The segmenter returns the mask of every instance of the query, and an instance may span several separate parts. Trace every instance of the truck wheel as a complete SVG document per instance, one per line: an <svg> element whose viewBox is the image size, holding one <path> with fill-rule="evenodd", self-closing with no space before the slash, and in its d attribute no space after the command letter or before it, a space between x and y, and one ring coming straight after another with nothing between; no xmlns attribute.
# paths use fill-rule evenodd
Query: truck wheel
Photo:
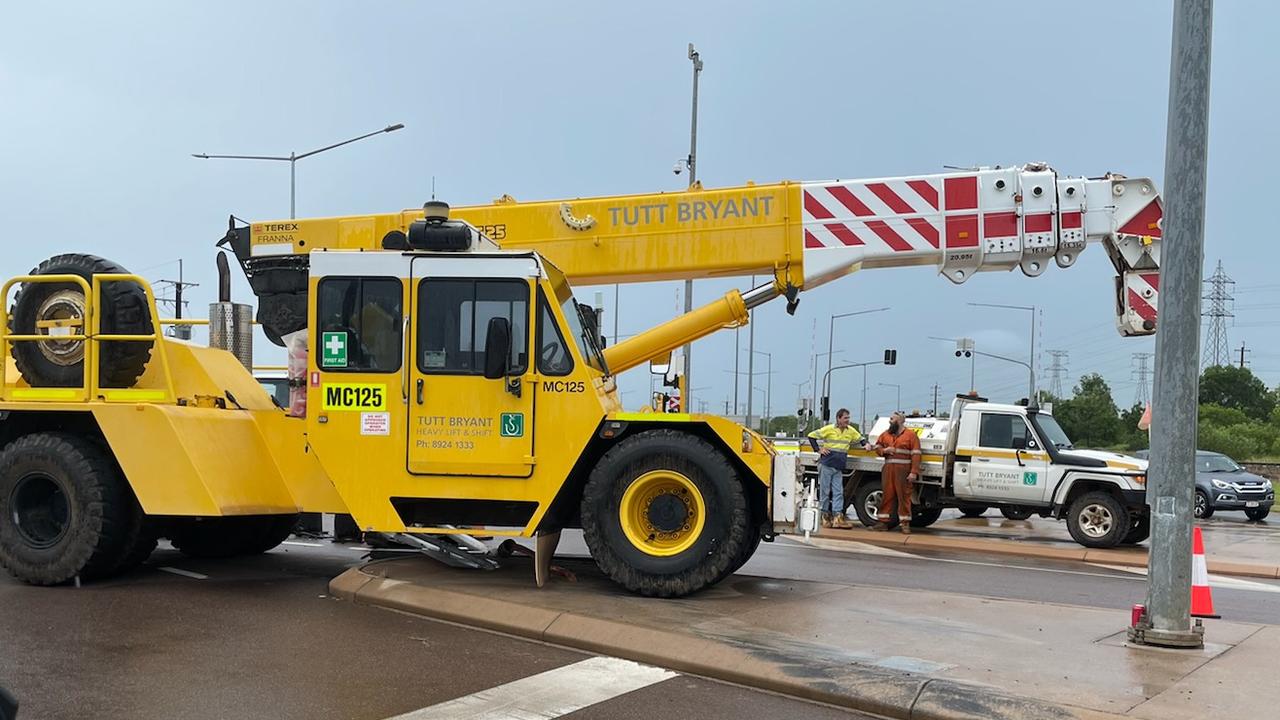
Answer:
<svg viewBox="0 0 1280 720"><path fill-rule="evenodd" d="M1137 544L1147 539L1150 535L1150 519L1149 515L1143 514L1133 516L1132 527L1122 540L1121 544Z"/></svg>
<svg viewBox="0 0 1280 720"><path fill-rule="evenodd" d="M1085 547L1096 548L1107 548L1117 546L1133 527L1129 513L1122 503L1112 495L1104 491L1094 491L1082 495L1073 502L1068 512L1067 519L1069 532L1074 540Z"/></svg>
<svg viewBox="0 0 1280 720"><path fill-rule="evenodd" d="M179 520L169 532L170 542L182 553L192 558L215 559L263 553L277 546L290 535L297 520L296 514L282 515L236 516L209 518L190 518Z"/></svg>
<svg viewBox="0 0 1280 720"><path fill-rule="evenodd" d="M19 290L10 313L10 328L14 333L50 335L55 328L46 324L55 321L72 321L80 324L69 329L78 334L87 334L86 299L80 286L70 283L27 283ZM58 387L77 387L83 384L84 340L50 340L11 343L11 353L21 375L33 386ZM137 283L111 282L102 285L100 316L102 334L150 334L153 329L145 292ZM104 387L129 387L141 376L150 357L152 341L110 341L99 344L99 384ZM127 273L123 267L97 256L81 254L63 254L46 260L31 271L33 275L65 274L78 275L91 283L94 274Z"/></svg>
<svg viewBox="0 0 1280 720"><path fill-rule="evenodd" d="M865 527L874 527L878 522L879 507L883 499L882 479L876 475L863 481L859 486L855 495L854 508L859 519Z"/></svg>
<svg viewBox="0 0 1280 720"><path fill-rule="evenodd" d="M1196 519L1207 519L1213 516L1215 510L1206 493L1200 489L1196 489L1194 499L1193 514Z"/></svg>
<svg viewBox="0 0 1280 720"><path fill-rule="evenodd" d="M678 431L662 429L643 432L625 440L607 452L592 471L582 494L581 515L584 538L597 565L606 575L632 592L655 597L678 597L696 592L727 576L735 564L745 564L752 531L746 495L737 474L722 453L702 439Z"/></svg>
<svg viewBox="0 0 1280 720"><path fill-rule="evenodd" d="M1018 521L1025 520L1031 517L1034 513L1034 509L1026 506L1004 506L999 509L1006 519Z"/></svg>
<svg viewBox="0 0 1280 720"><path fill-rule="evenodd" d="M962 504L957 507L964 517L969 518L976 518L981 517L989 510L989 506L985 505Z"/></svg>
<svg viewBox="0 0 1280 720"><path fill-rule="evenodd" d="M1248 519L1252 521L1260 521L1264 519L1269 515L1272 506L1262 506L1264 507L1246 509L1245 513Z"/></svg>
<svg viewBox="0 0 1280 720"><path fill-rule="evenodd" d="M922 528L927 527L933 524L940 518L943 509L939 507L931 508L924 508L913 505L912 512L912 517L910 521L910 526L916 528Z"/></svg>
<svg viewBox="0 0 1280 720"><path fill-rule="evenodd" d="M253 540L247 542L243 554L259 554L267 552L275 548L292 535L299 519L298 513L284 515L267 515L254 518L258 527Z"/></svg>
<svg viewBox="0 0 1280 720"><path fill-rule="evenodd" d="M36 585L54 585L79 577L102 577L117 568L125 552L136 500L110 457L94 442L78 436L61 433L36 433L14 440L0 455L0 564L16 578Z"/></svg>

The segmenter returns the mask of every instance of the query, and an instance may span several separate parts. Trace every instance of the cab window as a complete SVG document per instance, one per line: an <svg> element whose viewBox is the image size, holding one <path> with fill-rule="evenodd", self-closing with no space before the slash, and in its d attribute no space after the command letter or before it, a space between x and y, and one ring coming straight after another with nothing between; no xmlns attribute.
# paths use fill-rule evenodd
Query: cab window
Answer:
<svg viewBox="0 0 1280 720"><path fill-rule="evenodd" d="M421 280L418 290L418 340L416 353L418 369L424 373L465 375L482 374L487 330L490 319L497 317L507 318L511 328L512 348L509 360L511 373L518 375L527 371L529 284L520 280L465 279L428 279Z"/></svg>
<svg viewBox="0 0 1280 720"><path fill-rule="evenodd" d="M327 277L320 281L318 287L317 316L319 328L317 365L326 372L361 372L390 373L400 370L402 353L402 282L395 278L361 278Z"/></svg>
<svg viewBox="0 0 1280 720"><path fill-rule="evenodd" d="M562 376L570 374L573 368L573 360L545 296L539 292L539 315L537 331L538 369L540 373L552 376Z"/></svg>
<svg viewBox="0 0 1280 720"><path fill-rule="evenodd" d="M1038 449L1038 444L1023 418L1017 415L983 413L981 417L979 445L988 448L1011 449Z"/></svg>

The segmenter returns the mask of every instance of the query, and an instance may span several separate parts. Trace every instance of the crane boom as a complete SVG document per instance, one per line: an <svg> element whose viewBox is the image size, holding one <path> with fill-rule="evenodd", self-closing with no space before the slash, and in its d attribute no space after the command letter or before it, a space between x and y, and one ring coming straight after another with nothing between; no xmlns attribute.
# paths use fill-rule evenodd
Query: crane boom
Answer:
<svg viewBox="0 0 1280 720"><path fill-rule="evenodd" d="M773 294L755 294L756 301L785 293L794 308L797 294L860 269L931 265L953 283L963 283L977 272L1018 269L1031 278L1042 274L1052 261L1062 268L1072 266L1089 243L1103 244L1116 270L1116 324L1122 335L1148 335L1155 331L1159 278L1160 199L1150 179L1110 175L1091 179L1061 176L1045 164L983 168L928 175L820 182L790 182L711 189L698 186L677 192L518 203L507 195L491 204L453 208L452 215L473 224L504 249L533 249L554 263L577 285L760 275L773 277ZM396 213L253 223L247 227L232 227L223 241L233 248L259 300L259 320L272 337L305 327L306 254L315 249L378 249L404 247L409 225L423 216L420 209Z"/></svg>

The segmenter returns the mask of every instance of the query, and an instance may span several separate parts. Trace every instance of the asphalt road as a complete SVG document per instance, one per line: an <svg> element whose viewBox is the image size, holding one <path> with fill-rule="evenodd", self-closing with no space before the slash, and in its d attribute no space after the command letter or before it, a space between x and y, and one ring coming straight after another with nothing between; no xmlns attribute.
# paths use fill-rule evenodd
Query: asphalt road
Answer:
<svg viewBox="0 0 1280 720"><path fill-rule="evenodd" d="M327 596L327 580L358 561L362 551L353 547L291 543L263 556L231 561L194 561L171 550L159 550L143 569L126 577L82 587L34 588L0 575L0 682L22 700L21 720L73 718L246 718L378 720L408 713L412 719L445 718L497 707L529 717L617 718L680 716L719 719L754 717L857 718L844 711L743 688L335 600Z"/></svg>

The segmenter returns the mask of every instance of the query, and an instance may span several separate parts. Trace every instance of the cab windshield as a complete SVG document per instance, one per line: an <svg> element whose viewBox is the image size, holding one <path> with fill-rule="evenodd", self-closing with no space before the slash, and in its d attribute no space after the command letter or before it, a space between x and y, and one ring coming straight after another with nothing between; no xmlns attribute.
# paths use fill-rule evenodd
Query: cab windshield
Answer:
<svg viewBox="0 0 1280 720"><path fill-rule="evenodd" d="M1055 448L1069 450L1074 449L1073 443L1053 416L1045 413L1037 413L1031 416L1034 423L1045 441Z"/></svg>
<svg viewBox="0 0 1280 720"><path fill-rule="evenodd" d="M555 292L555 301L559 305L568 325L569 332L574 338L584 359L592 366L606 375L609 373L593 327L589 329L586 316L574 298L572 291L563 273L544 259L544 268Z"/></svg>

